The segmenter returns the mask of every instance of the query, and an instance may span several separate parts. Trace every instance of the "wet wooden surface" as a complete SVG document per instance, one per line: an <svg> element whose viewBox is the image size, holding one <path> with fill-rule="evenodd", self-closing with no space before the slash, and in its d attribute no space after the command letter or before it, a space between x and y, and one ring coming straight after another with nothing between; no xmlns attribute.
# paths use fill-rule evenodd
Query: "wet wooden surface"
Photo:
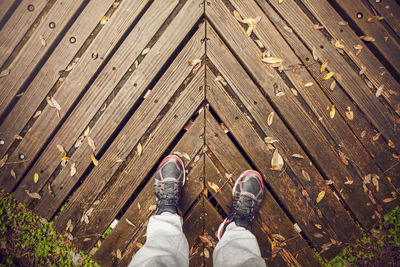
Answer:
<svg viewBox="0 0 400 267"><path fill-rule="evenodd" d="M211 266L218 226L230 211L232 186L241 173L247 169L256 169L262 174L266 189L265 200L253 224L253 230L267 264L273 266L315 266L319 264L312 248L329 260L341 251L344 245L360 236L359 226L369 228L399 203L400 174L400 102L399 5L397 1L356 0L350 5L347 1L293 0L167 0L47 1L26 0L22 1L1 1L0 8L0 186L39 215L55 222L56 229L103 266L126 266L145 241L148 219L154 212L153 176L158 165L166 155L175 153L184 159L188 179L183 192L184 230L190 245L190 265ZM284 164L273 170L272 161L279 153ZM263 63L265 57L278 58L282 63ZM328 62L326 70L320 71L324 62ZM335 73L326 80L327 72Z"/></svg>

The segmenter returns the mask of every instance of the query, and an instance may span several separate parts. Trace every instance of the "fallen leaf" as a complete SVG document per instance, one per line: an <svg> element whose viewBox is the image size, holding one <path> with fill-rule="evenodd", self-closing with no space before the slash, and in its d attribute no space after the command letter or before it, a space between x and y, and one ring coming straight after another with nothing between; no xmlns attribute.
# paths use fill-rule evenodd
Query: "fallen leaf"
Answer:
<svg viewBox="0 0 400 267"><path fill-rule="evenodd" d="M29 190L25 190L25 191L28 195L30 197L36 199L41 199L41 196L37 193L30 193Z"/></svg>
<svg viewBox="0 0 400 267"><path fill-rule="evenodd" d="M95 144L93 139L89 136L87 139L88 141L89 146L90 146L93 151L93 153L96 149Z"/></svg>
<svg viewBox="0 0 400 267"><path fill-rule="evenodd" d="M219 192L222 193L222 192L218 185L212 182L208 182L208 186L212 188L215 192Z"/></svg>
<svg viewBox="0 0 400 267"><path fill-rule="evenodd" d="M299 154L293 154L291 155L293 158L304 159L304 156L303 156Z"/></svg>
<svg viewBox="0 0 400 267"><path fill-rule="evenodd" d="M334 46L339 49L344 49L344 45L342 40L337 40L334 42Z"/></svg>
<svg viewBox="0 0 400 267"><path fill-rule="evenodd" d="M335 105L332 105L330 109L330 118L333 119L335 115Z"/></svg>
<svg viewBox="0 0 400 267"><path fill-rule="evenodd" d="M264 46L260 40L255 40L255 41L260 48L264 48Z"/></svg>
<svg viewBox="0 0 400 267"><path fill-rule="evenodd" d="M361 138L364 138L366 135L366 130L363 130L360 135Z"/></svg>
<svg viewBox="0 0 400 267"><path fill-rule="evenodd" d="M375 96L378 97L381 95L384 88L384 85L383 85L379 86L379 87L376 92Z"/></svg>
<svg viewBox="0 0 400 267"><path fill-rule="evenodd" d="M330 185L334 183L334 181L332 180L327 180L325 183L328 185Z"/></svg>
<svg viewBox="0 0 400 267"><path fill-rule="evenodd" d="M215 78L215 81L221 82L220 83L224 86L228 85L227 84L225 80L222 78L224 77L218 76Z"/></svg>
<svg viewBox="0 0 400 267"><path fill-rule="evenodd" d="M278 149L276 149L273 154L273 156L271 160L271 169L274 170L278 171L282 170L284 163L282 156L278 153Z"/></svg>
<svg viewBox="0 0 400 267"><path fill-rule="evenodd" d="M87 137L89 135L90 131L90 127L88 126L84 132L84 135L82 136Z"/></svg>
<svg viewBox="0 0 400 267"><path fill-rule="evenodd" d="M147 209L151 212L153 211L156 210L156 204L154 204L152 205Z"/></svg>
<svg viewBox="0 0 400 267"><path fill-rule="evenodd" d="M344 21L340 21L337 23L341 26L347 26L348 24L348 22Z"/></svg>
<svg viewBox="0 0 400 267"><path fill-rule="evenodd" d="M55 108L60 111L61 110L61 106L59 104L54 98L55 97L51 97L51 100L54 106L54 108Z"/></svg>
<svg viewBox="0 0 400 267"><path fill-rule="evenodd" d="M388 140L388 146L393 149L395 148L395 144L392 142L394 141Z"/></svg>
<svg viewBox="0 0 400 267"><path fill-rule="evenodd" d="M314 48L313 46L312 51L313 58L316 62L318 59L318 57L316 53L317 53L316 50L315 46Z"/></svg>
<svg viewBox="0 0 400 267"><path fill-rule="evenodd" d="M351 111L351 107L347 107L346 110L345 115L346 113L346 117L350 120L353 120L354 118L354 114L352 110Z"/></svg>
<svg viewBox="0 0 400 267"><path fill-rule="evenodd" d="M318 233L314 233L314 237L318 238L322 238L324 236L322 234Z"/></svg>
<svg viewBox="0 0 400 267"><path fill-rule="evenodd" d="M283 0L278 0L279 5L280 4L283 3Z"/></svg>
<svg viewBox="0 0 400 267"><path fill-rule="evenodd" d="M317 24L311 24L311 27L317 30L324 29L324 26Z"/></svg>
<svg viewBox="0 0 400 267"><path fill-rule="evenodd" d="M84 213L83 218L85 223L88 224L89 224L89 219L87 215L85 214Z"/></svg>
<svg viewBox="0 0 400 267"><path fill-rule="evenodd" d="M243 20L241 16L237 10L234 10L233 13L234 17L240 22L244 21Z"/></svg>
<svg viewBox="0 0 400 267"><path fill-rule="evenodd" d="M336 86L336 80L335 80L331 83L330 88L330 90L334 90L334 89Z"/></svg>
<svg viewBox="0 0 400 267"><path fill-rule="evenodd" d="M103 26L105 24L109 21L110 17L108 16L103 16L100 22Z"/></svg>
<svg viewBox="0 0 400 267"><path fill-rule="evenodd" d="M48 193L53 197L55 197L54 192L53 194L52 188L50 183L47 184Z"/></svg>
<svg viewBox="0 0 400 267"><path fill-rule="evenodd" d="M35 173L34 176L34 183L37 183L39 179L39 177L38 173Z"/></svg>
<svg viewBox="0 0 400 267"><path fill-rule="evenodd" d="M296 90L293 88L291 88L292 93L296 96L298 96L298 94L297 90Z"/></svg>
<svg viewBox="0 0 400 267"><path fill-rule="evenodd" d="M190 161L190 157L186 152L182 152L183 157L189 161Z"/></svg>
<svg viewBox="0 0 400 267"><path fill-rule="evenodd" d="M139 201L137 205L139 210L141 209L141 205Z"/></svg>
<svg viewBox="0 0 400 267"><path fill-rule="evenodd" d="M381 16L371 16L373 17L369 17L367 20L367 22L372 23L377 21L382 20L385 18Z"/></svg>
<svg viewBox="0 0 400 267"><path fill-rule="evenodd" d="M372 139L374 142L378 140L381 135L380 131L379 133L378 133L372 137Z"/></svg>
<svg viewBox="0 0 400 267"><path fill-rule="evenodd" d="M40 35L39 38L43 47L47 46L46 45L46 40L45 40L43 35Z"/></svg>
<svg viewBox="0 0 400 267"><path fill-rule="evenodd" d="M63 162L69 160L69 157L65 156L61 158L62 163Z"/></svg>
<svg viewBox="0 0 400 267"><path fill-rule="evenodd" d="M322 229L322 226L319 224L315 224L315 227L319 229Z"/></svg>
<svg viewBox="0 0 400 267"><path fill-rule="evenodd" d="M137 154L139 157L142 153L142 147L141 143L138 143L137 148Z"/></svg>
<svg viewBox="0 0 400 267"><path fill-rule="evenodd" d="M204 248L204 255L207 259L208 258L210 257L209 250L206 248Z"/></svg>
<svg viewBox="0 0 400 267"><path fill-rule="evenodd" d="M70 172L70 176L73 177L76 173L76 163L75 162L71 164Z"/></svg>
<svg viewBox="0 0 400 267"><path fill-rule="evenodd" d="M347 180L344 184L350 185L354 183L354 181L352 180Z"/></svg>
<svg viewBox="0 0 400 267"><path fill-rule="evenodd" d="M291 29L290 27L285 25L284 28L287 32L292 33L293 33L292 27Z"/></svg>
<svg viewBox="0 0 400 267"><path fill-rule="evenodd" d="M0 160L0 168L2 168L5 164L8 159L8 154L3 155L5 156Z"/></svg>
<svg viewBox="0 0 400 267"><path fill-rule="evenodd" d="M63 146L59 144L57 144L57 149L64 155L62 156L66 155L66 152Z"/></svg>
<svg viewBox="0 0 400 267"><path fill-rule="evenodd" d="M394 198L386 198L382 200L385 204L386 203L390 202L394 200Z"/></svg>
<svg viewBox="0 0 400 267"><path fill-rule="evenodd" d="M361 39L368 42L372 42L376 40L375 38L371 36L366 35L364 36L360 36L360 40Z"/></svg>
<svg viewBox="0 0 400 267"><path fill-rule="evenodd" d="M349 163L346 156L345 155L342 151L337 152L339 153L339 156L342 162L346 165L350 164Z"/></svg>
<svg viewBox="0 0 400 267"><path fill-rule="evenodd" d="M377 181L381 178L377 175L375 174L373 174L372 178L372 182L375 187L376 187L376 191L379 192L379 181Z"/></svg>
<svg viewBox="0 0 400 267"><path fill-rule="evenodd" d="M142 51L141 55L146 55L150 50L150 48L146 48Z"/></svg>
<svg viewBox="0 0 400 267"><path fill-rule="evenodd" d="M322 73L326 68L330 61L329 58L328 60L324 61L321 66L320 72Z"/></svg>
<svg viewBox="0 0 400 267"><path fill-rule="evenodd" d="M82 143L84 139L84 136L80 136L77 140L74 145L75 148L78 148Z"/></svg>
<svg viewBox="0 0 400 267"><path fill-rule="evenodd" d="M12 168L10 171L11 176L15 179L17 179L17 177L15 172Z"/></svg>
<svg viewBox="0 0 400 267"><path fill-rule="evenodd" d="M284 237L280 234L272 234L272 236L271 234L272 238L279 240L279 241L284 242L285 241L285 237Z"/></svg>
<svg viewBox="0 0 400 267"><path fill-rule="evenodd" d="M283 60L282 58L272 57L265 57L261 59L263 60L262 61L269 64L278 63L282 62Z"/></svg>
<svg viewBox="0 0 400 267"><path fill-rule="evenodd" d="M194 66L202 62L202 60L200 59L193 59L195 60L190 60L189 63L189 65Z"/></svg>
<svg viewBox="0 0 400 267"><path fill-rule="evenodd" d="M139 248L143 247L143 244L138 242L136 242L136 246Z"/></svg>
<svg viewBox="0 0 400 267"><path fill-rule="evenodd" d="M303 85L306 87L311 87L313 84L313 82L309 82Z"/></svg>
<svg viewBox="0 0 400 267"><path fill-rule="evenodd" d="M256 18L250 18L242 20L242 22L248 24L248 30L247 28L246 33L249 37L250 36L253 30L256 26L257 23L261 20L261 16L257 16Z"/></svg>
<svg viewBox="0 0 400 267"><path fill-rule="evenodd" d="M50 97L46 97L46 100L49 106L53 108L55 108L55 106Z"/></svg>
<svg viewBox="0 0 400 267"><path fill-rule="evenodd" d="M330 78L337 72L334 71L330 72L324 75L323 79L326 80L330 79Z"/></svg>
<svg viewBox="0 0 400 267"><path fill-rule="evenodd" d="M359 75L365 74L365 72L367 69L368 68L362 65L360 71L359 70Z"/></svg>
<svg viewBox="0 0 400 267"><path fill-rule="evenodd" d="M18 140L22 140L24 138L22 136L18 135L14 135L14 139Z"/></svg>
<svg viewBox="0 0 400 267"><path fill-rule="evenodd" d="M117 249L116 252L116 256L118 259L122 259L122 257L120 249Z"/></svg>
<svg viewBox="0 0 400 267"><path fill-rule="evenodd" d="M229 131L229 130L225 125L224 123L220 123L220 126L222 130L226 133L230 132Z"/></svg>
<svg viewBox="0 0 400 267"><path fill-rule="evenodd" d="M95 166L98 166L99 161L97 160L93 154L91 156L92 161Z"/></svg>
<svg viewBox="0 0 400 267"><path fill-rule="evenodd" d="M42 111L41 110L37 111L34 115L33 118L37 118L39 115L40 117L40 115Z"/></svg>
<svg viewBox="0 0 400 267"><path fill-rule="evenodd" d="M127 218L125 219L128 224L134 227L136 226Z"/></svg>
<svg viewBox="0 0 400 267"><path fill-rule="evenodd" d="M270 144L272 144L276 142L280 142L272 137L265 137L264 139L265 143Z"/></svg>
<svg viewBox="0 0 400 267"><path fill-rule="evenodd" d="M302 174L305 180L310 181L311 181L311 177L310 176L306 171L302 169Z"/></svg>
<svg viewBox="0 0 400 267"><path fill-rule="evenodd" d="M273 122L274 116L274 112L271 112L268 117L267 120L267 124L270 126Z"/></svg>
<svg viewBox="0 0 400 267"><path fill-rule="evenodd" d="M65 231L70 231L70 227L72 226L72 221L73 220L69 219L65 228Z"/></svg>
<svg viewBox="0 0 400 267"><path fill-rule="evenodd" d="M317 204L318 203L323 199L325 195L325 191L321 191L318 195L317 199L316 200Z"/></svg>
<svg viewBox="0 0 400 267"><path fill-rule="evenodd" d="M10 71L9 69L4 69L4 70L0 72L0 78L4 77L8 75L9 75Z"/></svg>

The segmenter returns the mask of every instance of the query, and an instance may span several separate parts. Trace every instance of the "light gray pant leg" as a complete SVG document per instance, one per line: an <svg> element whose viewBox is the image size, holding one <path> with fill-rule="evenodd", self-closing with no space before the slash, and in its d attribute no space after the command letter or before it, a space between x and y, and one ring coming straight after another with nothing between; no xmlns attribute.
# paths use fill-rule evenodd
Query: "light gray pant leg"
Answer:
<svg viewBox="0 0 400 267"><path fill-rule="evenodd" d="M242 227L237 226L234 222L228 225L221 239L218 243L213 253L213 257L214 267L227 266L231 267L242 266L248 266L265 267L266 265L264 260L261 256L259 246L255 237L250 231Z"/></svg>
<svg viewBox="0 0 400 267"><path fill-rule="evenodd" d="M182 218L176 214L174 214L167 212L165 212L160 215L155 215L150 218L147 230L147 239L144 245L135 255L128 267L135 266L188 266L189 264L188 256L189 252L189 247L188 242L182 230Z"/></svg>

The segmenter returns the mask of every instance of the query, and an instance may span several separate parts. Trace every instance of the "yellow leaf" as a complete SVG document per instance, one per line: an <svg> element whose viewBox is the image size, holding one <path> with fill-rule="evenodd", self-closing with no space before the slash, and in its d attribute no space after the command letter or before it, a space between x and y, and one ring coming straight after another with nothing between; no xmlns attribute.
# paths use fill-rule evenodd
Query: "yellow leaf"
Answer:
<svg viewBox="0 0 400 267"><path fill-rule="evenodd" d="M333 119L335 115L335 105L332 105L330 111L330 118Z"/></svg>
<svg viewBox="0 0 400 267"><path fill-rule="evenodd" d="M204 248L204 255L207 259L208 258L210 257L209 250L206 248Z"/></svg>
<svg viewBox="0 0 400 267"><path fill-rule="evenodd" d="M331 77L337 72L333 71L328 73L322 78L325 80L327 80L331 78Z"/></svg>
<svg viewBox="0 0 400 267"><path fill-rule="evenodd" d="M95 166L97 166L99 162L92 153L91 157L92 161Z"/></svg>
<svg viewBox="0 0 400 267"><path fill-rule="evenodd" d="M200 59L194 59L189 61L189 65L194 66L200 63L201 63L202 60Z"/></svg>
<svg viewBox="0 0 400 267"><path fill-rule="evenodd" d="M303 156L299 154L293 154L291 155L293 158L304 159L304 156Z"/></svg>
<svg viewBox="0 0 400 267"><path fill-rule="evenodd" d="M282 58L270 57L265 57L261 59L263 60L262 61L269 64L279 63L283 61L283 59Z"/></svg>
<svg viewBox="0 0 400 267"><path fill-rule="evenodd" d="M360 36L360 40L361 39L368 42L372 42L376 40L375 38L371 36L366 35L364 36Z"/></svg>
<svg viewBox="0 0 400 267"><path fill-rule="evenodd" d="M90 127L88 126L85 131L84 133L84 137L88 136L90 132Z"/></svg>
<svg viewBox="0 0 400 267"><path fill-rule="evenodd" d="M370 23L372 23L377 21L382 20L385 18L381 16L373 16L371 17L370 17L366 20Z"/></svg>
<svg viewBox="0 0 400 267"><path fill-rule="evenodd" d="M66 156L65 156L61 158L61 161L66 161L70 158Z"/></svg>
<svg viewBox="0 0 400 267"><path fill-rule="evenodd" d="M264 139L265 143L269 144L273 144L274 143L279 141L275 139L272 137L265 137Z"/></svg>
<svg viewBox="0 0 400 267"><path fill-rule="evenodd" d="M394 141L388 140L388 146L392 148L393 150L395 148L395 144L392 142Z"/></svg>
<svg viewBox="0 0 400 267"><path fill-rule="evenodd" d="M34 183L37 183L39 179L39 177L38 173L35 173L34 176Z"/></svg>
<svg viewBox="0 0 400 267"><path fill-rule="evenodd" d="M139 157L142 153L142 145L139 143L137 146L137 153Z"/></svg>
<svg viewBox="0 0 400 267"><path fill-rule="evenodd" d="M212 182L208 182L208 186L212 188L215 192L220 192L220 193L222 192L218 185Z"/></svg>
<svg viewBox="0 0 400 267"><path fill-rule="evenodd" d="M316 200L317 204L318 203L323 199L325 195L325 191L321 191L318 195L317 199Z"/></svg>
<svg viewBox="0 0 400 267"><path fill-rule="evenodd" d="M39 38L43 47L47 46L46 45L46 40L45 40L43 35L40 35Z"/></svg>
<svg viewBox="0 0 400 267"><path fill-rule="evenodd" d="M139 248L143 247L143 244L138 242L136 242L136 246Z"/></svg>
<svg viewBox="0 0 400 267"><path fill-rule="evenodd" d="M264 48L264 46L260 40L255 40L255 41L260 48Z"/></svg>
<svg viewBox="0 0 400 267"><path fill-rule="evenodd" d="M271 112L268 117L267 122L268 125L270 126L273 122L274 116L274 112Z"/></svg>
<svg viewBox="0 0 400 267"><path fill-rule="evenodd" d="M326 68L329 63L329 59L325 61L324 61L321 66L321 71L320 69L321 73L326 69Z"/></svg>
<svg viewBox="0 0 400 267"><path fill-rule="evenodd" d="M283 0L278 0L279 5L280 4L283 3Z"/></svg>
<svg viewBox="0 0 400 267"><path fill-rule="evenodd" d="M91 148L92 148L93 152L96 150L95 144L93 139L89 136L87 140L88 140L88 143Z"/></svg>

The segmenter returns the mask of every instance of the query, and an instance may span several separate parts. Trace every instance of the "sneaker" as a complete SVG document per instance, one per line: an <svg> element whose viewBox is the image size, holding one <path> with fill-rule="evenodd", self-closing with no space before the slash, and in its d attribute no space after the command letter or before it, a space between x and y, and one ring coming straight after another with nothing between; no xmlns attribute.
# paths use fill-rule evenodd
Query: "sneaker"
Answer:
<svg viewBox="0 0 400 267"><path fill-rule="evenodd" d="M174 155L169 155L162 161L156 172L154 183L154 187L156 198L156 214L158 215L166 211L182 216L182 212L179 207L182 189L185 183L185 170L184 165L181 159Z"/></svg>
<svg viewBox="0 0 400 267"><path fill-rule="evenodd" d="M235 222L237 226L245 227L247 230L251 230L252 221L255 215L260 208L261 204L264 194L264 187L260 173L252 170L248 170L243 173L240 176L237 180L233 188L232 194L233 196L233 205L232 210L229 215L222 223L219 227L218 232L218 239L222 239L221 238L225 231L227 226L232 222Z"/></svg>

